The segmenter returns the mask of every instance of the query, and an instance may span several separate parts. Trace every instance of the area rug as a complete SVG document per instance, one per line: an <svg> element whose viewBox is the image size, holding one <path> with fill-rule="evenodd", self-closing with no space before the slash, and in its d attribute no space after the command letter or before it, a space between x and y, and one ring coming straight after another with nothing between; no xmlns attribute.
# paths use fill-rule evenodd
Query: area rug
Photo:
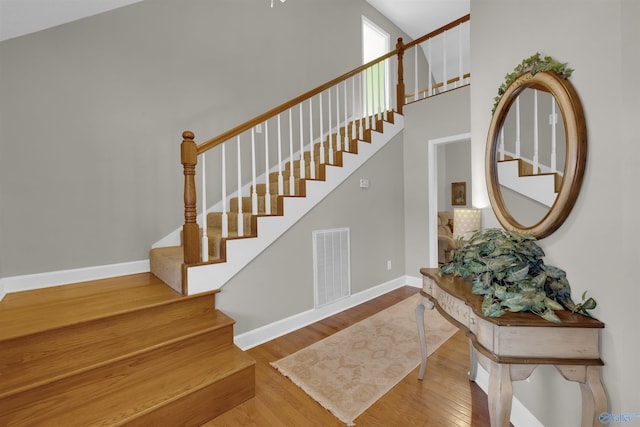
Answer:
<svg viewBox="0 0 640 427"><path fill-rule="evenodd" d="M399 303L280 360L272 363L274 367L348 426L354 426L354 420L420 364L420 347L414 311L421 295L414 295ZM425 310L425 325L428 353L432 353L456 332L457 328L448 322L435 310Z"/></svg>

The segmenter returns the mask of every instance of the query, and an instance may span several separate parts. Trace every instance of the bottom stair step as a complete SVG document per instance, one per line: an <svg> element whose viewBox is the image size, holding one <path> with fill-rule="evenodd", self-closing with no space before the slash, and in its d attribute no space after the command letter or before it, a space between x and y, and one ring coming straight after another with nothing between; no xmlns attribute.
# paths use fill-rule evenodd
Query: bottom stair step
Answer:
<svg viewBox="0 0 640 427"><path fill-rule="evenodd" d="M178 342L31 390L13 395L0 400L0 426L105 426L136 425L145 426L198 426L254 396L255 392L255 371L253 359L232 344L222 348L212 345L216 333L212 332Z"/></svg>

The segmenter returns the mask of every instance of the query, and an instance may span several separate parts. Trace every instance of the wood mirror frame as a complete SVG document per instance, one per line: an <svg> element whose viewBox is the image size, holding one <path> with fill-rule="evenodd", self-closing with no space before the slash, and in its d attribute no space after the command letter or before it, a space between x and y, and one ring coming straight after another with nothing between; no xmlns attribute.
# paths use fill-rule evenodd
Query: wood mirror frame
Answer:
<svg viewBox="0 0 640 427"><path fill-rule="evenodd" d="M573 86L568 80L562 78L551 70L533 75L529 72L520 75L508 86L499 101L493 114L488 134L485 161L485 169L488 192L493 210L503 228L530 234L539 239L543 238L551 234L562 224L569 214L579 194L586 164L587 146L586 124L581 103ZM503 199L498 180L498 162L499 134L511 106L520 93L527 88L543 90L554 96L564 121L566 136L566 155L563 178L554 203L543 218L536 224L529 226L522 225L509 211Z"/></svg>

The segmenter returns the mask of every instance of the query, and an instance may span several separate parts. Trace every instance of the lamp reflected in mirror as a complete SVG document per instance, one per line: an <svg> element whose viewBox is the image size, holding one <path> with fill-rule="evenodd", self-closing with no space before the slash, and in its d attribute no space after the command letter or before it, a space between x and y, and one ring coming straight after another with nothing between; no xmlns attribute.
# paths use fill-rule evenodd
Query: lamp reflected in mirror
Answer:
<svg viewBox="0 0 640 427"><path fill-rule="evenodd" d="M481 210L473 208L454 208L453 231L453 237L456 241L461 238L465 241L468 241L473 234L481 228Z"/></svg>

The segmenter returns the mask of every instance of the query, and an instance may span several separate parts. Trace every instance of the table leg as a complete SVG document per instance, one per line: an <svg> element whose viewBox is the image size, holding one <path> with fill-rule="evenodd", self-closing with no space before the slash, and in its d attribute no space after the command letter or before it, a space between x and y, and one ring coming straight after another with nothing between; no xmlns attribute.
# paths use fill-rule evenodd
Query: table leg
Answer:
<svg viewBox="0 0 640 427"><path fill-rule="evenodd" d="M490 372L488 396L488 402L491 427L502 427L509 426L513 392L510 369L510 365L497 363L492 361L490 367Z"/></svg>
<svg viewBox="0 0 640 427"><path fill-rule="evenodd" d="M474 348L471 340L469 340L470 362L470 367L468 375L469 381L475 382L477 375L477 367L478 363L477 354L475 348Z"/></svg>
<svg viewBox="0 0 640 427"><path fill-rule="evenodd" d="M424 377L427 361L427 349L425 332L424 323L424 312L425 308L431 309L435 308L434 307L433 303L425 297L421 297L420 301L417 306L415 311L420 343L421 347L421 366L418 378L421 381Z"/></svg>
<svg viewBox="0 0 640 427"><path fill-rule="evenodd" d="M588 366L586 374L586 382L580 384L583 405L582 422L582 426L600 426L599 418L600 414L608 411L608 406L606 393L601 380L600 366Z"/></svg>
<svg viewBox="0 0 640 427"><path fill-rule="evenodd" d="M582 427L603 426L599 419L600 414L608 412L608 402L605 390L601 380L601 366L593 365L588 366L578 365L556 365L556 367L565 378L570 381L574 381L579 383L582 397Z"/></svg>

